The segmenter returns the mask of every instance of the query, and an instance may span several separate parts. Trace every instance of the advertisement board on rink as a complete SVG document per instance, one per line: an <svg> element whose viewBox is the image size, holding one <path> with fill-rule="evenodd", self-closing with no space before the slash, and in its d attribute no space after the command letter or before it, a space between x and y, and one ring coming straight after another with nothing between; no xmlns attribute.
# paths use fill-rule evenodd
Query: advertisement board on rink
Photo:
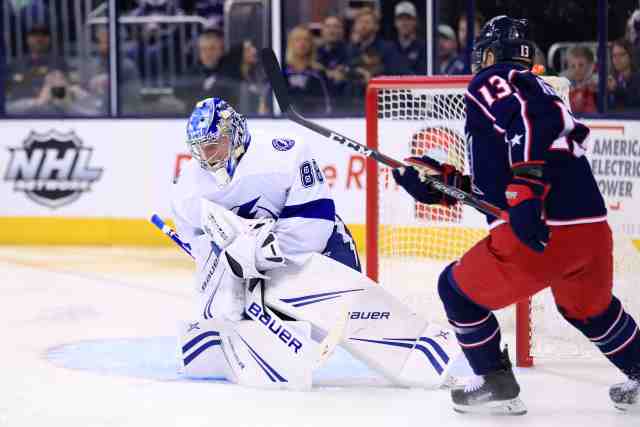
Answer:
<svg viewBox="0 0 640 427"><path fill-rule="evenodd" d="M184 138L185 120L106 120L3 120L3 137L0 143L0 196L3 202L0 206L0 217L138 218L145 220L153 211L169 218L170 210L168 201L171 184L183 162L190 160ZM600 188L605 196L613 225L637 240L640 235L640 121L588 120L592 133L588 157ZM247 123L256 143L270 143L275 138L304 139L314 144L318 161L332 189L339 214L350 224L363 224L365 220L365 158L346 149L287 120L249 119ZM421 123L396 123L388 133L381 129L381 151L399 159L409 154L412 138ZM365 143L365 119L328 119L318 121L329 128ZM394 198L395 221L402 222L415 215L409 197L397 188ZM482 216L465 209L462 221L456 226L478 227L482 222ZM396 187L389 176L389 185Z"/></svg>
<svg viewBox="0 0 640 427"><path fill-rule="evenodd" d="M169 217L169 193L171 184L182 163L190 159L185 140L185 120L3 120L3 137L0 143L0 195L3 201L0 207L0 217L79 217L102 218L146 218L153 212ZM313 142L318 156L317 160L334 194L339 214L349 223L364 223L365 158L286 120L249 119L248 124L254 143L271 144L275 138L303 139ZM325 120L327 125L364 142L365 136L364 122L360 120Z"/></svg>
<svg viewBox="0 0 640 427"><path fill-rule="evenodd" d="M636 239L640 237L640 122L634 121L588 121L591 131L590 142L587 155L599 187L607 203L609 220L613 227Z"/></svg>

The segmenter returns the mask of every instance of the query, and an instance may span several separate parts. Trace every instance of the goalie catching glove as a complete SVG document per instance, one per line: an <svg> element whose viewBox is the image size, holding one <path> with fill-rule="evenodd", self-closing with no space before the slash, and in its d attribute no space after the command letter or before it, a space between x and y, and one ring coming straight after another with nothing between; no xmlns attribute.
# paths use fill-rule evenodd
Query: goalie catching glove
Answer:
<svg viewBox="0 0 640 427"><path fill-rule="evenodd" d="M279 246L277 236L272 230L275 224L274 220L265 218L249 220L240 217L225 208L202 198L201 224L205 233L201 238L211 240L211 250L206 259L201 262L199 286L199 290L203 292L207 289L222 257L234 275L241 279L261 278L268 279L262 272L284 266L285 260Z"/></svg>
<svg viewBox="0 0 640 427"><path fill-rule="evenodd" d="M404 160L409 166L392 170L393 177L396 183L403 188L415 199L419 202L426 204L441 204L445 206L451 206L457 204L457 199L454 198L434 189L426 180L426 175L431 175L437 178L447 185L455 187L464 191L469 192L471 187L470 176L464 175L453 166L446 163L441 163L427 156L420 157L411 157ZM429 171L436 171L436 174L430 174Z"/></svg>

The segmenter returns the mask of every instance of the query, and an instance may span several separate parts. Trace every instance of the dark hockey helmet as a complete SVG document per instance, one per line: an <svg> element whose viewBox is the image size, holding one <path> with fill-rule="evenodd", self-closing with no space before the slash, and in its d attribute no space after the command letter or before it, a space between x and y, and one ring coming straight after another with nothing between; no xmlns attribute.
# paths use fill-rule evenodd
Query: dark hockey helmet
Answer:
<svg viewBox="0 0 640 427"><path fill-rule="evenodd" d="M486 23L474 43L474 47L472 53L472 68L475 73L481 69L484 54L488 49L496 56L496 62L513 62L520 63L530 68L533 66L533 61L535 53L535 46L531 41L527 40L527 31L528 23L526 19L514 19L505 15L501 15L493 18Z"/></svg>

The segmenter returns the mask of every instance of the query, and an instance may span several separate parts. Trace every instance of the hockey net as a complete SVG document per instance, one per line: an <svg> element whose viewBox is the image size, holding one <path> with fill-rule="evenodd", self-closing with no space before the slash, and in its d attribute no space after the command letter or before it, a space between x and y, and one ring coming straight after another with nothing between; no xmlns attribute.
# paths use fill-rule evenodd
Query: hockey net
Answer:
<svg viewBox="0 0 640 427"><path fill-rule="evenodd" d="M437 294L437 280L440 271L488 233L484 216L471 208L460 205L451 207L427 206L416 202L396 185L388 168L369 159L367 163L367 239L366 248L367 274L387 287L416 311L439 324L446 325L447 321ZM409 77L382 77L371 80L366 94L367 145L397 159L425 154L453 165L467 173L467 153L464 132L464 93L470 77L432 77L413 76ZM555 308L551 294L548 288L530 299L499 311L497 315L507 342L516 346L516 358L518 366L531 366L535 358L594 358L598 354L593 345L562 319ZM640 257L630 238L621 229L622 219L610 214L615 243L614 253L615 267L614 292L623 302L628 312L637 317L640 312L640 296L635 289L640 273ZM567 101L569 86L565 78L544 78Z"/></svg>

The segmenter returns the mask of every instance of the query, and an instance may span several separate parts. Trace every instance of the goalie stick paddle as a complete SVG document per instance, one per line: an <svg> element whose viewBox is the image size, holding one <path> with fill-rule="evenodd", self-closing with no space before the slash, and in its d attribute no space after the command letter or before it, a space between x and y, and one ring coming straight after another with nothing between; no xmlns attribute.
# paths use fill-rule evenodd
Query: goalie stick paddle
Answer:
<svg viewBox="0 0 640 427"><path fill-rule="evenodd" d="M323 365L333 353L335 349L342 339L346 327L348 314L345 310L345 315L340 317L339 319L327 333L324 339L318 345L318 349L314 359L315 364L313 368L317 368ZM175 230L165 223L159 215L153 214L149 220L154 225L174 242L178 246L194 260L196 259L191 252L189 244L181 240ZM264 301L264 279L251 279L249 285L249 292L253 291L258 284L263 288L261 293L262 307L268 308ZM269 314L277 317L273 310L269 310Z"/></svg>
<svg viewBox="0 0 640 427"><path fill-rule="evenodd" d="M262 63L272 87L281 110L286 114L289 119L308 129L349 148L354 151L392 168L406 167L407 165L368 147L352 139L333 131L307 119L295 111L290 99L286 83L275 53L269 48L262 48L261 53ZM436 177L424 174L424 178L434 189L451 197L482 212L504 220L508 222L508 213L494 205L478 198L456 187L445 184ZM432 166L412 163L413 166L433 168Z"/></svg>

